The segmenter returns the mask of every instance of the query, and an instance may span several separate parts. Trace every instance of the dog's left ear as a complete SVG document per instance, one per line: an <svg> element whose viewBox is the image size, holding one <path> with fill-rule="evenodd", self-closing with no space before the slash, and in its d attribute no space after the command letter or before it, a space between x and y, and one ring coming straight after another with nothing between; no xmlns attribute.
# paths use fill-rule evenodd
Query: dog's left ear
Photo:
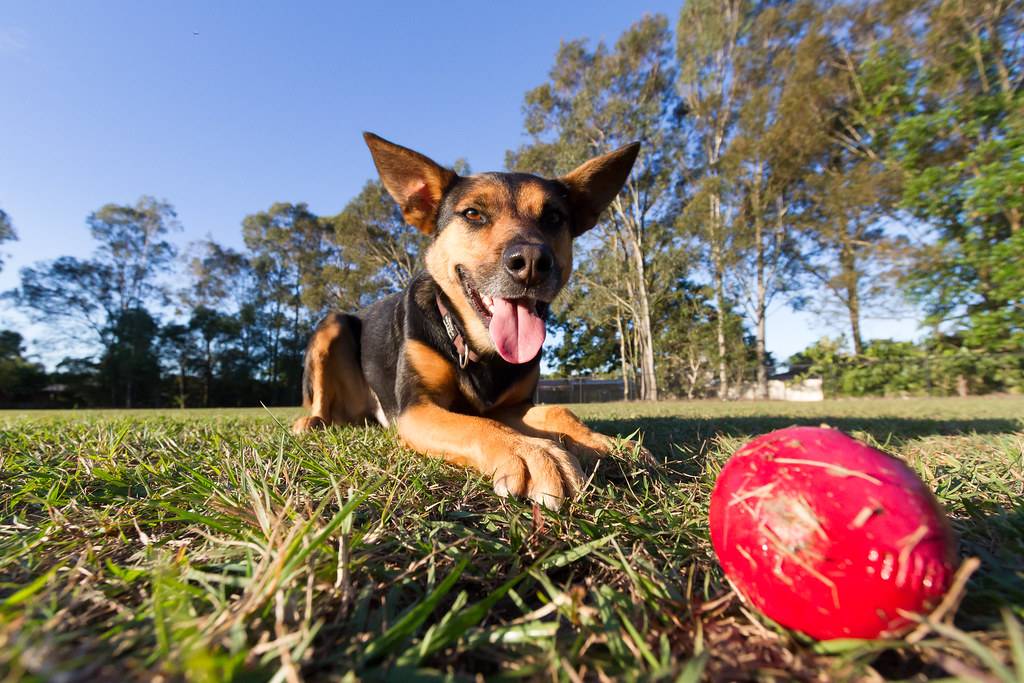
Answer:
<svg viewBox="0 0 1024 683"><path fill-rule="evenodd" d="M635 142L608 153L589 160L559 179L569 190L569 199L574 211L573 237L577 237L594 226L603 210L609 205L624 185L640 149L640 142Z"/></svg>
<svg viewBox="0 0 1024 683"><path fill-rule="evenodd" d="M419 153L388 141L372 133L364 132L364 139L370 150L384 187L398 204L406 221L427 235L435 232L439 206L444 194L457 178L457 174Z"/></svg>

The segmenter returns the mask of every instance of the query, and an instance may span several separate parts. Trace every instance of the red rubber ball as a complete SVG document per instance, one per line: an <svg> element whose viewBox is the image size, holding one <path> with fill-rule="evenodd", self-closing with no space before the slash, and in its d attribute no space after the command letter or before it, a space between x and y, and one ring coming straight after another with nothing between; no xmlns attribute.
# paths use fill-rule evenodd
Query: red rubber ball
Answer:
<svg viewBox="0 0 1024 683"><path fill-rule="evenodd" d="M826 428L792 427L767 434L750 441L729 459L716 481L710 504L710 529L713 546L727 578L748 601L775 622L818 639L888 637L904 632L914 624L900 613L928 613L948 588L956 567L955 540L945 516L931 492L905 463L835 430Z"/></svg>

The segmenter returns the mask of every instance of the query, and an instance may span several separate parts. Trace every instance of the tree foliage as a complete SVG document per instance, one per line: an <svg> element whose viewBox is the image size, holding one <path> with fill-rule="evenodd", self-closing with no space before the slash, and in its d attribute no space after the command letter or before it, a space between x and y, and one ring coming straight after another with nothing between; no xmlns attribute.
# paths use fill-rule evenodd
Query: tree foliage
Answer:
<svg viewBox="0 0 1024 683"><path fill-rule="evenodd" d="M568 171L586 159L638 140L642 149L624 188L595 229L577 242L588 266L580 269L578 281L587 292L588 314L618 329L623 375L629 379L637 368L638 396L652 400L659 396L652 312L671 287L670 273L679 268L677 257L682 253L672 220L675 211L680 127L676 120L681 112L673 89L675 76L668 22L662 15L646 16L628 28L610 48L602 42L591 48L582 40L562 43L547 82L526 93L524 111L531 143L508 154L507 165L513 169L555 175ZM587 271L615 273L610 277L594 277Z"/></svg>
<svg viewBox="0 0 1024 683"><path fill-rule="evenodd" d="M385 294L401 291L422 266L421 257L428 240L421 232L412 229L406 224L396 202L388 195L379 179L366 182L360 193L347 204L343 211L330 220L333 230L333 238L339 249L339 261L347 267L336 271L340 292L344 292L340 301L343 307L358 308Z"/></svg>
<svg viewBox="0 0 1024 683"><path fill-rule="evenodd" d="M11 330L0 330L0 404L5 406L31 404L45 385L47 377L43 366L26 358L22 334Z"/></svg>
<svg viewBox="0 0 1024 683"><path fill-rule="evenodd" d="M167 238L180 228L174 209L167 203L143 196L134 206L107 204L88 216L85 222L97 246L88 260L65 255L50 262L21 269L21 286L16 293L16 300L35 320L48 323L61 322L93 333L96 341L109 346L112 322L127 311L164 303L167 293L166 284L162 279L172 266L177 250Z"/></svg>
<svg viewBox="0 0 1024 683"><path fill-rule="evenodd" d="M17 240L17 235L10 218L7 213L0 209L0 245L8 241ZM3 253L0 251L0 270L2 270L4 264Z"/></svg>
<svg viewBox="0 0 1024 683"><path fill-rule="evenodd" d="M970 3L959 0L926 1L907 20L922 27L908 46L918 65L915 80L915 107L895 128L892 153L905 175L902 206L933 229L933 240L920 245L906 279L911 291L925 306L933 325L951 324L968 348L1024 353L1024 284L1020 264L1024 262L1024 120L1024 8L1021 3L987 0Z"/></svg>

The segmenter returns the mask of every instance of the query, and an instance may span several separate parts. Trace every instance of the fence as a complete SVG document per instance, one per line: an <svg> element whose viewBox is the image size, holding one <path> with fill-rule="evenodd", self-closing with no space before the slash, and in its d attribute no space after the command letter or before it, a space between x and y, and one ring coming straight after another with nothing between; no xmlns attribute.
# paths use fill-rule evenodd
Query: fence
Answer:
<svg viewBox="0 0 1024 683"><path fill-rule="evenodd" d="M538 403L591 403L623 400L624 394L622 379L569 378L567 379L543 379L539 381L534 400ZM770 380L768 384L770 400L795 401L820 401L824 399L822 378L810 378L800 381L787 382L780 380ZM730 391L730 398L750 400L756 398L756 387L751 384L743 384Z"/></svg>
<svg viewBox="0 0 1024 683"><path fill-rule="evenodd" d="M535 395L535 402L540 403L584 403L618 401L623 399L624 391L622 379L570 378L566 379L540 379Z"/></svg>

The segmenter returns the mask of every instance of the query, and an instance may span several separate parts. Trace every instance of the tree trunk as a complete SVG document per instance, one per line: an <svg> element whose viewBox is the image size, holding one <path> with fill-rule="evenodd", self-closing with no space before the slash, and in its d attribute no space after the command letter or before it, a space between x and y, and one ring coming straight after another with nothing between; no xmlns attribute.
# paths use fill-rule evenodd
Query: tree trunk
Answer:
<svg viewBox="0 0 1024 683"><path fill-rule="evenodd" d="M725 300L724 269L724 258L721 242L721 213L720 198L716 192L710 196L712 257L714 273L714 285L716 301L718 312L716 324L719 364L719 397L723 399L728 398L729 382L727 367L727 350L725 330L726 307Z"/></svg>
<svg viewBox="0 0 1024 683"><path fill-rule="evenodd" d="M625 334L620 308L616 305L616 316L615 316L617 332L619 337L620 353L620 360L623 383L623 400L630 400L630 371Z"/></svg>
<svg viewBox="0 0 1024 683"><path fill-rule="evenodd" d="M688 381L687 396L687 400L693 400L697 383L700 376L700 372L702 364L699 357L691 356L688 360L687 381Z"/></svg>
<svg viewBox="0 0 1024 683"><path fill-rule="evenodd" d="M754 193L756 268L756 305L755 309L757 374L756 379L756 396L762 399L768 399L768 380L766 360L766 324L767 290L765 279L765 247L763 238L764 222L760 204L760 179L758 179Z"/></svg>
<svg viewBox="0 0 1024 683"><path fill-rule="evenodd" d="M635 216L631 216L622 204L616 204L616 210L622 223L620 229L625 254L632 266L632 273L627 273L627 289L633 304L635 333L637 337L640 374L640 400L658 400L658 392L650 308L650 299L647 287L642 236L642 230Z"/></svg>
<svg viewBox="0 0 1024 683"><path fill-rule="evenodd" d="M185 390L185 376L186 368L184 356L179 356L179 368L178 387L179 399L178 408L185 408L186 401Z"/></svg>
<svg viewBox="0 0 1024 683"><path fill-rule="evenodd" d="M276 406L279 391L278 384L278 364L280 333L280 321L276 314L275 314L270 363L270 372L271 396Z"/></svg>
<svg viewBox="0 0 1024 683"><path fill-rule="evenodd" d="M763 304L759 304L757 325L756 328L756 350L757 364L756 391L758 398L765 399L769 398L768 385L768 375L766 361L766 318Z"/></svg>
<svg viewBox="0 0 1024 683"><path fill-rule="evenodd" d="M861 329L859 293L859 275L857 271L857 264L852 245L847 243L842 246L840 253L840 265L847 296L846 305L848 312L855 355L861 356L864 350Z"/></svg>
<svg viewBox="0 0 1024 683"><path fill-rule="evenodd" d="M203 397L203 407L209 407L209 399L210 387L212 379L212 352L210 339L205 339L205 361L204 374Z"/></svg>
<svg viewBox="0 0 1024 683"><path fill-rule="evenodd" d="M639 249L634 249L634 264L637 282L638 325L641 367L643 379L643 389L642 400L658 401L658 392L653 344L653 337L648 293L645 278L645 266L642 255Z"/></svg>
<svg viewBox="0 0 1024 683"><path fill-rule="evenodd" d="M859 315L859 302L854 291L848 305L850 315L851 331L855 355L861 356L864 352Z"/></svg>

